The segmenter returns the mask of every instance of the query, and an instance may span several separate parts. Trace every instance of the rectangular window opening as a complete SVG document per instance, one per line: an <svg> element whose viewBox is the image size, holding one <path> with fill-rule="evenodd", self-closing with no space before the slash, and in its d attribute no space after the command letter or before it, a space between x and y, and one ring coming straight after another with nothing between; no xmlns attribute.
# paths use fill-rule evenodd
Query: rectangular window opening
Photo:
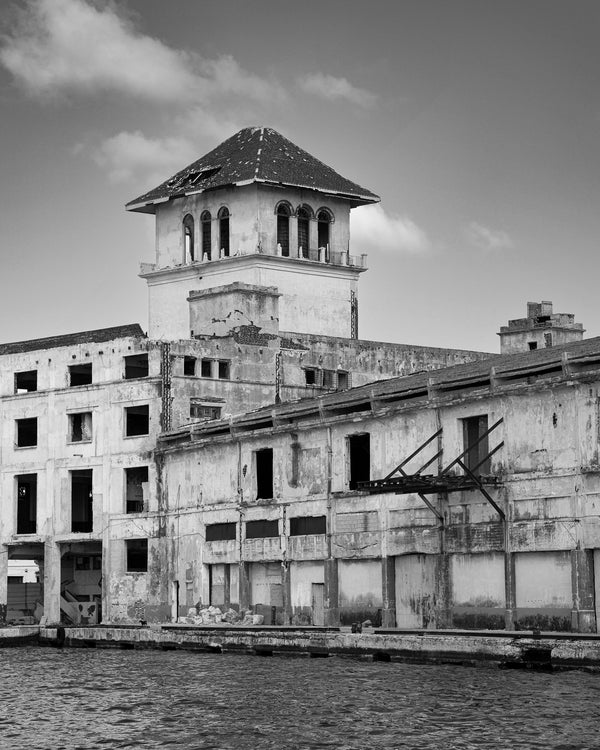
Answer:
<svg viewBox="0 0 600 750"><path fill-rule="evenodd" d="M93 529L93 502L92 481L93 469L87 469L85 470L75 470L70 472L71 476L71 531L74 533L90 533Z"/></svg>
<svg viewBox="0 0 600 750"><path fill-rule="evenodd" d="M212 360L208 359L201 359L201 376L210 378L212 375Z"/></svg>
<svg viewBox="0 0 600 750"><path fill-rule="evenodd" d="M140 354L124 356L125 366L125 379L134 379L147 377L149 373L149 368L148 353L142 353Z"/></svg>
<svg viewBox="0 0 600 750"><path fill-rule="evenodd" d="M83 412L68 415L69 423L69 434L68 436L69 442L88 442L92 440L92 412Z"/></svg>
<svg viewBox="0 0 600 750"><path fill-rule="evenodd" d="M324 388L332 389L336 387L336 375L335 371L325 369L322 371L323 383Z"/></svg>
<svg viewBox="0 0 600 750"><path fill-rule="evenodd" d="M69 375L69 386L72 387L92 384L92 364L89 363L73 365L68 367Z"/></svg>
<svg viewBox="0 0 600 750"><path fill-rule="evenodd" d="M147 572L148 568L148 539L129 539L125 540L126 550L126 572Z"/></svg>
<svg viewBox="0 0 600 750"><path fill-rule="evenodd" d="M37 446L37 418L16 419L16 445L19 447L33 447Z"/></svg>
<svg viewBox="0 0 600 750"><path fill-rule="evenodd" d="M306 385L318 385L318 370L315 368L305 368L305 379Z"/></svg>
<svg viewBox="0 0 600 750"><path fill-rule="evenodd" d="M185 376L195 376L196 372L196 358L192 356L184 356L184 366L183 368Z"/></svg>
<svg viewBox="0 0 600 750"><path fill-rule="evenodd" d="M147 466L125 468L126 513L136 513L143 512L145 508L148 489L148 480L149 474Z"/></svg>
<svg viewBox="0 0 600 750"><path fill-rule="evenodd" d="M480 415L463 419L463 440L464 446L463 450L469 450L463 458L465 464L475 475L490 474L491 460L486 458L489 452L489 445L488 436L484 437L477 445L477 441L484 435L488 428L488 415Z"/></svg>
<svg viewBox="0 0 600 750"><path fill-rule="evenodd" d="M538 347L538 343L535 341L529 341L528 344L529 350L536 350Z"/></svg>
<svg viewBox="0 0 600 750"><path fill-rule="evenodd" d="M270 447L256 451L255 455L256 471L257 499L271 499L273 496L273 451Z"/></svg>
<svg viewBox="0 0 600 750"><path fill-rule="evenodd" d="M139 436L149 434L149 405L125 407L125 416L126 420L125 431L126 436Z"/></svg>
<svg viewBox="0 0 600 750"><path fill-rule="evenodd" d="M17 525L16 534L35 534L37 530L37 474L17 475Z"/></svg>
<svg viewBox="0 0 600 750"><path fill-rule="evenodd" d="M338 370L337 373L337 390L347 390L350 386L349 376L349 372Z"/></svg>
<svg viewBox="0 0 600 750"><path fill-rule="evenodd" d="M218 379L230 379L230 362L226 360L218 360Z"/></svg>
<svg viewBox="0 0 600 750"><path fill-rule="evenodd" d="M14 374L14 390L15 394L19 394L37 391L37 370L22 371Z"/></svg>
<svg viewBox="0 0 600 750"><path fill-rule="evenodd" d="M277 519L273 520L259 520L246 522L246 539L259 538L279 537L279 524Z"/></svg>
<svg viewBox="0 0 600 750"><path fill-rule="evenodd" d="M199 402L192 399L190 403L190 417L193 419L209 420L214 419L220 419L222 411L222 406L211 403Z"/></svg>
<svg viewBox="0 0 600 750"><path fill-rule="evenodd" d="M227 523L222 523L210 524L206 526L206 542L236 540L236 530L237 524L234 522L229 522Z"/></svg>
<svg viewBox="0 0 600 750"><path fill-rule="evenodd" d="M363 433L365 434L352 435L348 437L349 459L349 490L356 490L359 482L370 481L370 433Z"/></svg>
<svg viewBox="0 0 600 750"><path fill-rule="evenodd" d="M311 535L326 534L326 516L308 516L306 517L292 517L290 520L290 535L294 536Z"/></svg>

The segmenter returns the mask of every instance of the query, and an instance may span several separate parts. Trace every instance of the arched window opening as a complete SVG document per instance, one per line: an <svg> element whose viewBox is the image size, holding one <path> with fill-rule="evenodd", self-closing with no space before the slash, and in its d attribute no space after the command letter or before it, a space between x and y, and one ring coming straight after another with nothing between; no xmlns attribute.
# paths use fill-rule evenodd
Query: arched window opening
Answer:
<svg viewBox="0 0 600 750"><path fill-rule="evenodd" d="M200 218L201 223L202 245L202 249L203 259L205 255L207 260L211 260L211 215L209 211L203 211Z"/></svg>
<svg viewBox="0 0 600 750"><path fill-rule="evenodd" d="M190 263L194 261L194 222L193 217L188 213L183 220L184 244L184 263Z"/></svg>
<svg viewBox="0 0 600 750"><path fill-rule="evenodd" d="M317 213L318 233L318 244L319 252L323 251L325 261L328 262L329 260L330 232L331 216L328 211L322 210Z"/></svg>
<svg viewBox="0 0 600 750"><path fill-rule="evenodd" d="M310 216L309 211L303 207L298 210L297 214L298 228L298 253L299 257L308 258L309 256L309 224Z"/></svg>
<svg viewBox="0 0 600 750"><path fill-rule="evenodd" d="M290 215L290 209L286 204L282 203L277 207L277 243L281 248L281 255L288 257L290 253L289 241L290 233L289 227Z"/></svg>
<svg viewBox="0 0 600 750"><path fill-rule="evenodd" d="M224 207L220 209L218 216L219 218L219 245L222 255L226 257L230 256L230 230L229 221L230 215L227 208Z"/></svg>

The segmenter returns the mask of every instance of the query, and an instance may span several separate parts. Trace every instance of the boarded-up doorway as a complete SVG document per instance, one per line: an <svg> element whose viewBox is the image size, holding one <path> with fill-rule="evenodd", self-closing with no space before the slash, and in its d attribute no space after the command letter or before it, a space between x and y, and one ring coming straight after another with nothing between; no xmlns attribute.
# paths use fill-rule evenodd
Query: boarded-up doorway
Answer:
<svg viewBox="0 0 600 750"><path fill-rule="evenodd" d="M312 583L312 618L314 626L323 627L325 623L324 620L324 583Z"/></svg>

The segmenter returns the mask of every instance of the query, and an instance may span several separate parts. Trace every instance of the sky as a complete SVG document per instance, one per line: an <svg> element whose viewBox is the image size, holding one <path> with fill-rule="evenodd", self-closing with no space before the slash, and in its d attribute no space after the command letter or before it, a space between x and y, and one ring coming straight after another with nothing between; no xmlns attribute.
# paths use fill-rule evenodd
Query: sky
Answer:
<svg viewBox="0 0 600 750"><path fill-rule="evenodd" d="M499 351L498 327L526 314L526 301L553 300L555 312L573 312L590 337L600 335L599 263L600 213L600 2L596 0L306 0L299 4L261 0L96 0L2 0L0 14L0 341L5 342L135 322L147 325L146 283L137 277L140 261L154 261L154 217L126 212L123 204L153 187L245 126L270 126L348 178L382 196L380 205L352 210L351 253L367 253L369 267L360 280L359 337L432 346Z"/></svg>

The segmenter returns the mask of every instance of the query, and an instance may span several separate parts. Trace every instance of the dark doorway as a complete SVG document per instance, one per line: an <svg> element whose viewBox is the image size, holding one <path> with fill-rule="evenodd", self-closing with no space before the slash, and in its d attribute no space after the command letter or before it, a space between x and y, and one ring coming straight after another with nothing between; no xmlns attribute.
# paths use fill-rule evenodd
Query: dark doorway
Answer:
<svg viewBox="0 0 600 750"><path fill-rule="evenodd" d="M93 505L92 482L92 469L76 470L71 472L71 501L72 516L71 531L74 533L90 533L93 529Z"/></svg>
<svg viewBox="0 0 600 750"><path fill-rule="evenodd" d="M352 435L348 437L349 457L349 488L352 490L356 489L359 482L370 481L370 434L364 433L365 434Z"/></svg>

